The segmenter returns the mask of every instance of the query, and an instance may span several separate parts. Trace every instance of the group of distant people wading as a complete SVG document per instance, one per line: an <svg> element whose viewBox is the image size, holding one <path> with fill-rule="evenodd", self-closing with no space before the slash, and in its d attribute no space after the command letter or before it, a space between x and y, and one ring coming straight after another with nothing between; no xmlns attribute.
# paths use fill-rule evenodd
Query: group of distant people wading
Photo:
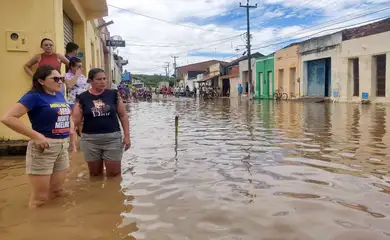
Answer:
<svg viewBox="0 0 390 240"><path fill-rule="evenodd" d="M114 177L121 174L121 163L123 152L130 148L129 120L123 103L117 91L107 88L107 78L103 69L97 68L91 69L86 78L82 72L83 68L81 59L77 58L78 45L72 42L67 44L65 55L53 52L54 45L52 40L45 38L40 42L43 53L33 56L24 66L25 72L32 77L32 88L20 98L18 102L9 109L2 118L1 122L16 132L26 136L32 140L27 145L26 160L26 170L32 190L29 204L29 208L35 208L45 204L48 200L61 196L63 192L63 185L70 165L69 156L70 151L77 152L77 133L81 131L80 148L88 164L90 176L102 176L105 168L107 177ZM26 126L20 118L27 113L32 127ZM66 74L60 75L61 63L66 65ZM33 71L35 64L37 69Z"/></svg>

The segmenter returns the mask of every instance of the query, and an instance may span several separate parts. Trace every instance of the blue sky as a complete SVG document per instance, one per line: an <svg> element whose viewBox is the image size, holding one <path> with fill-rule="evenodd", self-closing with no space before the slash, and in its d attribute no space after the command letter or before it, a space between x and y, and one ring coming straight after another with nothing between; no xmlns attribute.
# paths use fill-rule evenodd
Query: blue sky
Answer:
<svg viewBox="0 0 390 240"><path fill-rule="evenodd" d="M297 9L288 7L284 7L281 5L276 4L274 5L265 6L262 8L252 9L250 10L251 26L253 30L259 29L263 26L275 26L298 25L303 25L309 22L313 22L317 19L321 17L321 11L311 11L310 14L307 10L304 17L298 16L290 17L286 18L288 14L294 13L297 14L300 12ZM194 23L201 26L211 24L215 24L221 26L227 26L232 27L235 29L246 30L246 9L244 8L234 7L227 12L221 15L217 15L205 18L199 17L187 17L183 19L183 22ZM265 13L281 14L283 16L268 17L264 17Z"/></svg>
<svg viewBox="0 0 390 240"><path fill-rule="evenodd" d="M245 37L239 35L246 31L246 9L239 7L239 1L235 0L171 0L167 1L155 0L132 1L114 0L108 0L110 16L106 18L115 22L110 28L112 34L120 35L124 40L130 40L128 46L123 51L123 56L130 60L129 69L133 68L135 72L164 72L162 65L168 61L172 61L171 55L179 55L178 64L181 65L213 59L228 61L241 55L245 50ZM327 29L336 28L340 31L344 27L381 17L390 16L390 9L370 15L363 15L390 6L390 0L264 0L259 2L258 9L251 9L252 48L256 51L266 54L271 53L298 38L330 33ZM119 7L126 10L119 10L114 7ZM251 4L257 3L251 0ZM156 66L150 69L151 65Z"/></svg>

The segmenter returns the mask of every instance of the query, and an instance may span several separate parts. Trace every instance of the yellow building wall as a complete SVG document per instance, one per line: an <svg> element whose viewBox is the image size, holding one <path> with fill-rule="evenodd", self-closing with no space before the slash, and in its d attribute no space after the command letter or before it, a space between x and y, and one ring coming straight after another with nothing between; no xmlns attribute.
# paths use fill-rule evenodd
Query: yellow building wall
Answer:
<svg viewBox="0 0 390 240"><path fill-rule="evenodd" d="M53 14L41 14L44 13L52 13L56 11L57 6L53 0L37 0L33 1L17 0L1 0L0 7L0 71L2 74L2 86L0 89L0 115L2 116L7 110L11 106L16 103L23 94L31 88L32 82L31 78L24 71L23 66L32 56L41 52L40 43L41 39L47 37L55 40L56 25L53 19ZM6 40L6 31L12 31L25 36L25 41L26 51L20 52L15 52L7 51ZM3 125L0 125L0 140L15 139L22 139L22 136L10 130ZM63 51L63 42L54 48L58 51ZM28 124L26 116L22 119Z"/></svg>
<svg viewBox="0 0 390 240"><path fill-rule="evenodd" d="M32 56L42 52L40 45L41 40L46 37L54 40L54 51L60 53L64 53L63 10L71 17L74 24L74 40L80 47L80 51L84 52L84 58L85 74L87 74L91 66L96 67L102 66L100 36L96 30L93 21L85 21L86 17L85 11L78 0L0 0L0 7L0 41L0 71L2 74L2 86L0 89L0 116L4 115L7 110L20 99L21 96L31 88L32 82L31 78L24 71L23 66ZM18 33L24 40L25 51L7 51L6 31L10 31ZM26 139L25 137L12 131L3 125L0 125L0 141L7 140L19 140ZM23 117L25 124L29 124L27 116ZM92 53L98 54L93 63ZM66 68L62 65L62 74ZM92 41L94 48L91 48Z"/></svg>
<svg viewBox="0 0 390 240"><path fill-rule="evenodd" d="M274 75L275 83L275 89L280 89L278 88L283 87L284 93L285 91L290 97L290 93L294 90L296 97L299 97L299 84L296 80L301 77L300 74L300 67L299 50L299 46L295 45L275 52L274 58L275 60L275 71ZM291 68L295 68L295 79L291 79L293 78L290 71ZM281 77L279 73L282 72L279 70L283 70L283 79L280 79ZM293 87L294 85L293 81L295 81L295 88Z"/></svg>
<svg viewBox="0 0 390 240"><path fill-rule="evenodd" d="M86 27L87 25L86 34L87 43L86 47L86 51L92 53L90 54L89 54L86 61L86 65L88 68L88 70L92 68L103 68L104 70L104 63L103 46L101 40L99 31L95 30L98 25L97 21L88 21Z"/></svg>

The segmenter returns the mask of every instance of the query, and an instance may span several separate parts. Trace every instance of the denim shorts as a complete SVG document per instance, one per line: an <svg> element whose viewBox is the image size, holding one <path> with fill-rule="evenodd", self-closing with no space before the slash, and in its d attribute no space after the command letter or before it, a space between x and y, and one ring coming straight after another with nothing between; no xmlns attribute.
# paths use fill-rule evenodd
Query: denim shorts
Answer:
<svg viewBox="0 0 390 240"><path fill-rule="evenodd" d="M80 140L80 148L84 155L85 160L88 162L99 161L103 160L116 161L121 161L123 154L123 149L122 136L121 132L112 132L114 133L96 134L87 134L83 133Z"/></svg>
<svg viewBox="0 0 390 240"><path fill-rule="evenodd" d="M67 139L52 141L49 140L49 147L44 149L38 147L31 141L28 143L26 157L26 173L36 175L48 175L65 170L69 168L69 157L68 153L69 145L69 139Z"/></svg>

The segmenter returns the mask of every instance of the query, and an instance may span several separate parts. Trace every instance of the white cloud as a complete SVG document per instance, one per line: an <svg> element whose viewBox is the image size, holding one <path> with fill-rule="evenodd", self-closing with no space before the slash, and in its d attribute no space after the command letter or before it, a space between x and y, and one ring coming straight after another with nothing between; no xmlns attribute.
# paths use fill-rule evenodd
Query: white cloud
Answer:
<svg viewBox="0 0 390 240"><path fill-rule="evenodd" d="M218 32L212 32L171 24L143 17L111 7L107 20L113 20L114 24L109 27L111 35L120 35L123 39L128 40L127 47L119 49L119 54L130 61L125 68L133 73L164 73L165 62L172 62L171 55L179 55L178 65L184 65L200 61L210 60L210 57L188 57L187 52L196 50L206 52L228 53L239 56L245 50L243 37L223 41L219 43L218 40L227 38L244 33L246 30L236 30L231 27L212 24L201 26L183 20L192 18L203 19L226 14L227 12L238 11L239 0L145 0L139 1L107 0L107 4L169 21L205 29L210 29ZM260 27L252 31L252 45L257 47L284 40L288 37L303 36L299 32L315 23L306 23L300 26L288 23L295 16L303 17L314 11L321 11L317 21L324 21L348 14L352 12L362 10L362 3L374 3L386 2L382 0L345 0L341 1L329 0L265 0L256 10L252 10L253 17L252 27ZM244 15L240 18L234 20L235 26L239 24L245 27L246 19ZM266 24L273 19L284 20L284 24L276 26ZM278 46L271 46L260 50L264 53L270 53ZM318 29L314 28L306 31L306 35ZM236 52L236 47L242 51ZM133 45L146 45L146 47ZM280 4L278 6L269 4ZM242 4L247 1L242 0ZM351 24L349 21L346 25ZM269 6L277 6L272 8Z"/></svg>

